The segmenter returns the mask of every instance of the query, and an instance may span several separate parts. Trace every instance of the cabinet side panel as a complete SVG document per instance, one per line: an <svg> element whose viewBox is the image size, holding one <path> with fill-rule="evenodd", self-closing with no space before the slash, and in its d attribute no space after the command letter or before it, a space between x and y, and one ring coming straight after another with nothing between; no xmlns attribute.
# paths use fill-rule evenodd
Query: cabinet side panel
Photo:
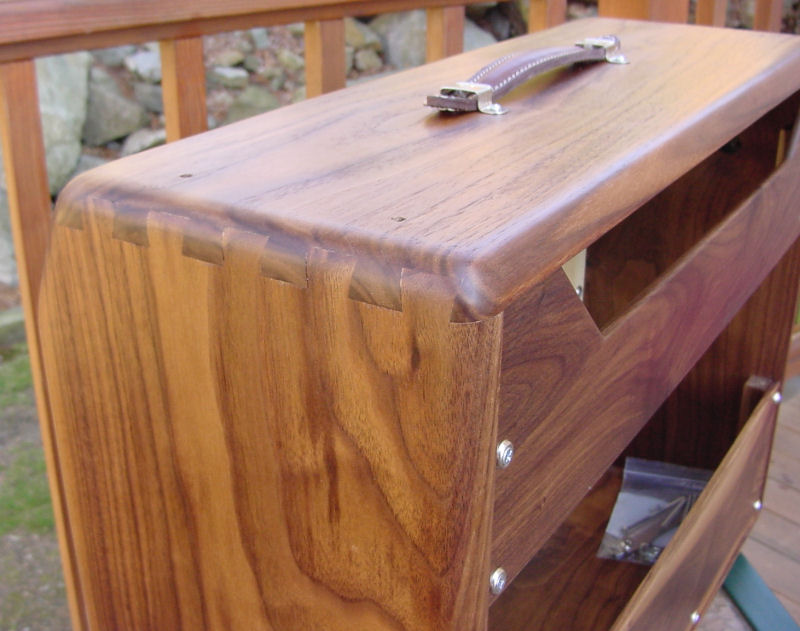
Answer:
<svg viewBox="0 0 800 631"><path fill-rule="evenodd" d="M501 318L466 324L450 323L454 297L439 277L405 273L400 282L401 310L388 309L347 298L355 262L318 249L307 253L307 288L262 276L266 238L251 233L223 232L221 264L213 264L185 255L186 219L150 214L143 246L112 237L115 211L107 203L95 202L82 214L82 228L57 227L48 261L42 302L44 346L69 508L75 513L76 550L93 629L280 630L483 630L486 625L488 553L494 463Z"/></svg>

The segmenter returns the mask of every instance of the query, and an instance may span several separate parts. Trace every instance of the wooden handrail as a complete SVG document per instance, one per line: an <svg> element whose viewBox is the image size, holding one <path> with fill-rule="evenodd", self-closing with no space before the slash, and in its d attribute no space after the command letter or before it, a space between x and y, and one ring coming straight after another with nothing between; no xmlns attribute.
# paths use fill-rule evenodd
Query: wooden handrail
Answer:
<svg viewBox="0 0 800 631"><path fill-rule="evenodd" d="M223 3L209 0L160 2L152 0L102 2L97 0L85 0L64 5L56 0L8 0L0 3L0 62L130 43L191 37L254 27L313 21L323 21L423 8L463 6L480 0L355 0L340 2L309 0L302 4L294 0L281 0L267 4L264 0L240 0Z"/></svg>

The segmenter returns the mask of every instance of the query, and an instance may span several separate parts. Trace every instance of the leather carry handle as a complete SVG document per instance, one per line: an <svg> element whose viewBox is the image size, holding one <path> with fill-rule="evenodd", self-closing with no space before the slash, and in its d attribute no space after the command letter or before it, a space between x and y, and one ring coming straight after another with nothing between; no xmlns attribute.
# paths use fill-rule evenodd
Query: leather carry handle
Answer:
<svg viewBox="0 0 800 631"><path fill-rule="evenodd" d="M532 78L556 68L579 63L604 61L620 64L628 63L626 57L619 52L620 42L616 36L608 35L596 38L590 38L569 47L549 48L520 53L515 53L499 58L480 70L466 81L443 87L438 95L428 96L426 105L445 111L456 112L480 111L489 114L503 114L508 111L494 100Z"/></svg>

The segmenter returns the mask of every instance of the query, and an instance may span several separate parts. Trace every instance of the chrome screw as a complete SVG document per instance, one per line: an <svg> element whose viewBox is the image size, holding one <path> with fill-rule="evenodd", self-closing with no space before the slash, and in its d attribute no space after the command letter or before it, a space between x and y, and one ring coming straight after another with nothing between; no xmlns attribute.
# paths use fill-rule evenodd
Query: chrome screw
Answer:
<svg viewBox="0 0 800 631"><path fill-rule="evenodd" d="M511 464L514 453L514 448L512 442L508 440L504 440L498 444L496 450L497 466L501 469L505 469Z"/></svg>
<svg viewBox="0 0 800 631"><path fill-rule="evenodd" d="M772 401L776 404L780 404L782 400L782 396L781 392L777 391L773 394L772 399Z"/></svg>
<svg viewBox="0 0 800 631"><path fill-rule="evenodd" d="M694 611L691 615L690 617L692 624L696 624L700 619L701 617L698 611Z"/></svg>
<svg viewBox="0 0 800 631"><path fill-rule="evenodd" d="M761 500L756 500L753 504L753 506L756 511L760 511L761 510L763 505Z"/></svg>
<svg viewBox="0 0 800 631"><path fill-rule="evenodd" d="M507 573L502 567L498 567L490 576L490 587L492 594L497 595L502 593L507 585Z"/></svg>

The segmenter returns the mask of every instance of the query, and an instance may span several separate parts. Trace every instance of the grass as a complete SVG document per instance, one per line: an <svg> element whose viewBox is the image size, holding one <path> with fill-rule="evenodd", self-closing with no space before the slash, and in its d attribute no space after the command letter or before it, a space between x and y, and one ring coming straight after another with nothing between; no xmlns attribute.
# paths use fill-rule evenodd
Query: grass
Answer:
<svg viewBox="0 0 800 631"><path fill-rule="evenodd" d="M29 403L32 384L29 355L25 344L18 344L10 347L0 347L0 409L14 405L20 405Z"/></svg>
<svg viewBox="0 0 800 631"><path fill-rule="evenodd" d="M0 536L15 531L34 533L47 533L53 531L54 525L44 458L41 446L28 442L20 442L16 444L1 445L6 451L0 461ZM29 357L24 343L0 348L0 411L5 412L1 416L14 413L15 406L32 405L32 388Z"/></svg>
<svg viewBox="0 0 800 631"><path fill-rule="evenodd" d="M54 531L54 523L43 453L41 447L31 444L22 444L11 450L9 464L0 471L0 535L20 530L32 533L45 533Z"/></svg>

